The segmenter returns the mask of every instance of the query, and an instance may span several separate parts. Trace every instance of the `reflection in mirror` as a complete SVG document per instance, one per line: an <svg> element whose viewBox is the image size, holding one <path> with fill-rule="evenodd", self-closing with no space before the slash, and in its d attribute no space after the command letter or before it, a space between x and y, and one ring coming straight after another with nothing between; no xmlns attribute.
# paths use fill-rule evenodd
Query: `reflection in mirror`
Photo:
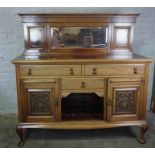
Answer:
<svg viewBox="0 0 155 155"><path fill-rule="evenodd" d="M119 46L125 46L126 45L127 47L128 41L128 35L129 37L128 33L128 29L117 29L116 32L116 44Z"/></svg>
<svg viewBox="0 0 155 155"><path fill-rule="evenodd" d="M38 48L42 46L42 33L43 29L41 28L31 28L30 31L30 39L31 47L36 48Z"/></svg>
<svg viewBox="0 0 155 155"><path fill-rule="evenodd" d="M107 27L66 27L60 28L60 27L58 28L51 28L52 46L52 48L103 48L107 47Z"/></svg>

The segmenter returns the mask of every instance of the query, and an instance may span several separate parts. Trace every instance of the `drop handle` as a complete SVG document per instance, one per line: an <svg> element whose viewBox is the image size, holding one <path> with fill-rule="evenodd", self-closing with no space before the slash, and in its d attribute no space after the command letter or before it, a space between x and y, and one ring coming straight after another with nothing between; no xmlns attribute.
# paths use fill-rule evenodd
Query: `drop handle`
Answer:
<svg viewBox="0 0 155 155"><path fill-rule="evenodd" d="M97 69L95 68L93 68L93 70L92 74L95 75L97 74Z"/></svg>
<svg viewBox="0 0 155 155"><path fill-rule="evenodd" d="M32 69L30 69L29 68L28 73L29 76L32 75Z"/></svg>
<svg viewBox="0 0 155 155"><path fill-rule="evenodd" d="M74 75L74 71L72 67L70 70L70 75Z"/></svg>
<svg viewBox="0 0 155 155"><path fill-rule="evenodd" d="M81 88L85 88L85 82L81 82Z"/></svg>
<svg viewBox="0 0 155 155"><path fill-rule="evenodd" d="M134 74L137 74L137 68L134 68Z"/></svg>

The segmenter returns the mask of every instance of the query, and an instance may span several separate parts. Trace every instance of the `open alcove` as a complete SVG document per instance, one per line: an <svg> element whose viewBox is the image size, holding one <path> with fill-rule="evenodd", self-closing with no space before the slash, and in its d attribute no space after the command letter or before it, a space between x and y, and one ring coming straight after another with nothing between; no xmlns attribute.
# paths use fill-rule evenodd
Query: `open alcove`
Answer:
<svg viewBox="0 0 155 155"><path fill-rule="evenodd" d="M102 120L103 118L104 107L103 109L104 100L103 96L100 96L95 93L70 93L70 94L62 98L61 102L62 106L61 113L62 111L62 120L97 120Z"/></svg>

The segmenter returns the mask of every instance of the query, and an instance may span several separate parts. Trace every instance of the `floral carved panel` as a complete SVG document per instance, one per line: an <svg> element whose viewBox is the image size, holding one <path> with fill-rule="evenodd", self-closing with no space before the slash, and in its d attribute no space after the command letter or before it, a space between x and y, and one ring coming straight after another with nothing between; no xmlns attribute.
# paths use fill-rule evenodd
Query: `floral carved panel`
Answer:
<svg viewBox="0 0 155 155"><path fill-rule="evenodd" d="M49 114L50 112L50 92L48 91L33 91L29 92L29 97L30 109L30 113L33 114Z"/></svg>
<svg viewBox="0 0 155 155"><path fill-rule="evenodd" d="M117 114L124 114L133 113L135 112L136 96L136 90L117 90L115 93L115 109L114 113Z"/></svg>

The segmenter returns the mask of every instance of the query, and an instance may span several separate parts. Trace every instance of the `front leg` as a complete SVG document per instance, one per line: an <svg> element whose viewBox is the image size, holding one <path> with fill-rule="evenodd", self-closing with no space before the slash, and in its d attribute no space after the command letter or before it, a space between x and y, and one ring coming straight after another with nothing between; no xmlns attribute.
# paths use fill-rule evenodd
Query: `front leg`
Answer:
<svg viewBox="0 0 155 155"><path fill-rule="evenodd" d="M22 147L24 144L24 129L21 127L17 126L16 129L16 131L20 139L20 140L18 144L19 147Z"/></svg>
<svg viewBox="0 0 155 155"><path fill-rule="evenodd" d="M140 131L141 129L140 134L140 142L141 144L145 144L144 135L148 129L148 125L146 124L142 126L141 125Z"/></svg>

